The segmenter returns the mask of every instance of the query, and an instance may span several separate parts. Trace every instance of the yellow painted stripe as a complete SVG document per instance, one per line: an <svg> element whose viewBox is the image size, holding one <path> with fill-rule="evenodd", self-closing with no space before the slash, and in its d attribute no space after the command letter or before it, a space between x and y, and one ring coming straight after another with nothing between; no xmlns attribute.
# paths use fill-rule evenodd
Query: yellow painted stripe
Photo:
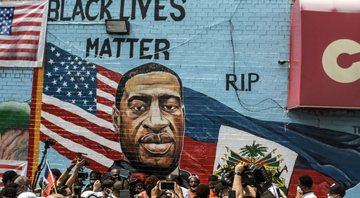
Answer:
<svg viewBox="0 0 360 198"><path fill-rule="evenodd" d="M44 67L36 69L38 73L37 74L37 86L32 88L36 88L36 98L35 119L34 132L33 147L34 145L33 154L33 160L32 173L31 171L32 178L34 178L37 168L39 155L40 135L40 123L41 119L42 99L43 84L44 74Z"/></svg>

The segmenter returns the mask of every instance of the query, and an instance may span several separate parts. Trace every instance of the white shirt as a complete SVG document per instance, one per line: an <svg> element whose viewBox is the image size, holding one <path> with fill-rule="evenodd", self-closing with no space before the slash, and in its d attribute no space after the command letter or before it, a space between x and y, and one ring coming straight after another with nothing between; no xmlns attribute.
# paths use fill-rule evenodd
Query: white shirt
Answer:
<svg viewBox="0 0 360 198"><path fill-rule="evenodd" d="M278 187L276 185L272 184L273 185L269 187L268 190L277 198L279 198L285 195L282 190L278 189ZM280 193L280 194L278 193L279 191Z"/></svg>
<svg viewBox="0 0 360 198"><path fill-rule="evenodd" d="M190 193L189 195L188 189L187 189L183 187L181 187L181 188L184 198L190 198Z"/></svg>
<svg viewBox="0 0 360 198"><path fill-rule="evenodd" d="M310 193L303 194L302 197L303 198L317 198L317 196L312 192L308 192Z"/></svg>

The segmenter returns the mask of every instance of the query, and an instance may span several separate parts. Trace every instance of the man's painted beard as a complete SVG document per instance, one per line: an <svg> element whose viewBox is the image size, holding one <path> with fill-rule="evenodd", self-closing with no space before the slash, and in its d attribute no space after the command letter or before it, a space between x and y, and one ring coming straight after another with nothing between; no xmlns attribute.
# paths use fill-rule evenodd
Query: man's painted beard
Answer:
<svg viewBox="0 0 360 198"><path fill-rule="evenodd" d="M180 156L182 147L182 142L176 142L172 136L167 133L159 132L161 133L149 133L143 136L137 141L135 145L131 145L129 142L125 142L121 141L121 145L123 152L127 158L130 162L132 166L141 172L150 175L164 176L164 177L174 171L178 166Z"/></svg>

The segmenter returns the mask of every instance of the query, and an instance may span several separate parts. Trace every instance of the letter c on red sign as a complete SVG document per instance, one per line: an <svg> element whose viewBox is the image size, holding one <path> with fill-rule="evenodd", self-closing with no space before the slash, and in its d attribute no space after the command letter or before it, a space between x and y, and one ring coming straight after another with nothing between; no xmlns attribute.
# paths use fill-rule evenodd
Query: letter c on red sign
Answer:
<svg viewBox="0 0 360 198"><path fill-rule="evenodd" d="M350 83L354 82L360 78L360 61L354 62L351 66L347 68L343 68L339 66L337 60L340 55L344 53L351 55L358 53L360 53L360 44L355 41L348 39L341 39L334 41L327 46L323 53L322 60L322 65L325 72L330 78L337 82L342 83Z"/></svg>

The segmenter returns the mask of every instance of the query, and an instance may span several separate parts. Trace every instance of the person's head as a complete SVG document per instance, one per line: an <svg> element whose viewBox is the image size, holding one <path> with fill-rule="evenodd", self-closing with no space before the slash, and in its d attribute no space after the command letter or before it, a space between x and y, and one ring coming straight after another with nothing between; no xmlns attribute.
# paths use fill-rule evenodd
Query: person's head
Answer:
<svg viewBox="0 0 360 198"><path fill-rule="evenodd" d="M115 181L119 181L120 180L119 176L120 178L119 171L117 168L113 168L112 170L111 168L110 174L113 180Z"/></svg>
<svg viewBox="0 0 360 198"><path fill-rule="evenodd" d="M149 197L151 196L151 191L156 185L159 180L155 175L151 175L147 177L144 183L144 185L146 192Z"/></svg>
<svg viewBox="0 0 360 198"><path fill-rule="evenodd" d="M335 183L331 185L328 189L328 198L341 198L345 196L346 190L345 186L343 184L339 183Z"/></svg>
<svg viewBox="0 0 360 198"><path fill-rule="evenodd" d="M4 186L14 182L14 181L18 175L17 174L15 171L11 170L7 171L6 170L3 174L2 183L3 181Z"/></svg>
<svg viewBox="0 0 360 198"><path fill-rule="evenodd" d="M8 183L0 192L0 197L7 197L9 198L16 197L18 196L17 191L18 193L17 188L18 190L18 184L14 183Z"/></svg>
<svg viewBox="0 0 360 198"><path fill-rule="evenodd" d="M307 175L302 175L304 176L299 177L299 181L298 185L302 192L306 193L307 192L311 191L312 186L313 182L311 177Z"/></svg>
<svg viewBox="0 0 360 198"><path fill-rule="evenodd" d="M54 180L57 181L57 180L61 175L62 174L60 170L55 168L54 168L52 169L51 170L51 171L54 177Z"/></svg>
<svg viewBox="0 0 360 198"><path fill-rule="evenodd" d="M100 180L101 178L101 173L99 171L95 170L93 170L92 172L91 170L89 177L91 185L92 184L97 180Z"/></svg>
<svg viewBox="0 0 360 198"><path fill-rule="evenodd" d="M111 179L107 179L102 182L101 183L101 188L103 189L107 188L108 189L112 189L113 186L115 182Z"/></svg>
<svg viewBox="0 0 360 198"><path fill-rule="evenodd" d="M209 196L209 186L204 184L200 184L197 188L195 192L195 194L194 198L208 198Z"/></svg>
<svg viewBox="0 0 360 198"><path fill-rule="evenodd" d="M17 198L37 198L37 196L32 192L23 192L20 194L19 195Z"/></svg>
<svg viewBox="0 0 360 198"><path fill-rule="evenodd" d="M111 192L112 194L112 189L115 182L113 182L115 181L111 179L107 179L101 182L101 188L104 195L104 197L106 197L110 196Z"/></svg>
<svg viewBox="0 0 360 198"><path fill-rule="evenodd" d="M30 192L31 190L31 182L29 178L25 176L19 176L15 179L14 183L18 184L18 194L22 193L23 192Z"/></svg>
<svg viewBox="0 0 360 198"><path fill-rule="evenodd" d="M146 176L142 173L133 173L129 178L130 182L129 180L130 185L129 188L131 192L132 193L137 194L144 190L144 182L146 178Z"/></svg>
<svg viewBox="0 0 360 198"><path fill-rule="evenodd" d="M215 187L218 183L218 176L216 175L211 175L210 177L209 175L208 182L209 188L214 191Z"/></svg>
<svg viewBox="0 0 360 198"><path fill-rule="evenodd" d="M151 174L166 175L173 171L178 165L179 159L182 151L184 131L184 115L182 89L182 84L180 78L175 72L160 64L156 63L148 63L130 70L123 75L119 83L117 90L113 115L113 122L115 130L120 136L120 142L122 150L126 157L134 167Z"/></svg>
<svg viewBox="0 0 360 198"><path fill-rule="evenodd" d="M198 176L194 174L191 174L188 179L188 182L191 190L194 191L195 191L199 184L200 184L200 180Z"/></svg>

